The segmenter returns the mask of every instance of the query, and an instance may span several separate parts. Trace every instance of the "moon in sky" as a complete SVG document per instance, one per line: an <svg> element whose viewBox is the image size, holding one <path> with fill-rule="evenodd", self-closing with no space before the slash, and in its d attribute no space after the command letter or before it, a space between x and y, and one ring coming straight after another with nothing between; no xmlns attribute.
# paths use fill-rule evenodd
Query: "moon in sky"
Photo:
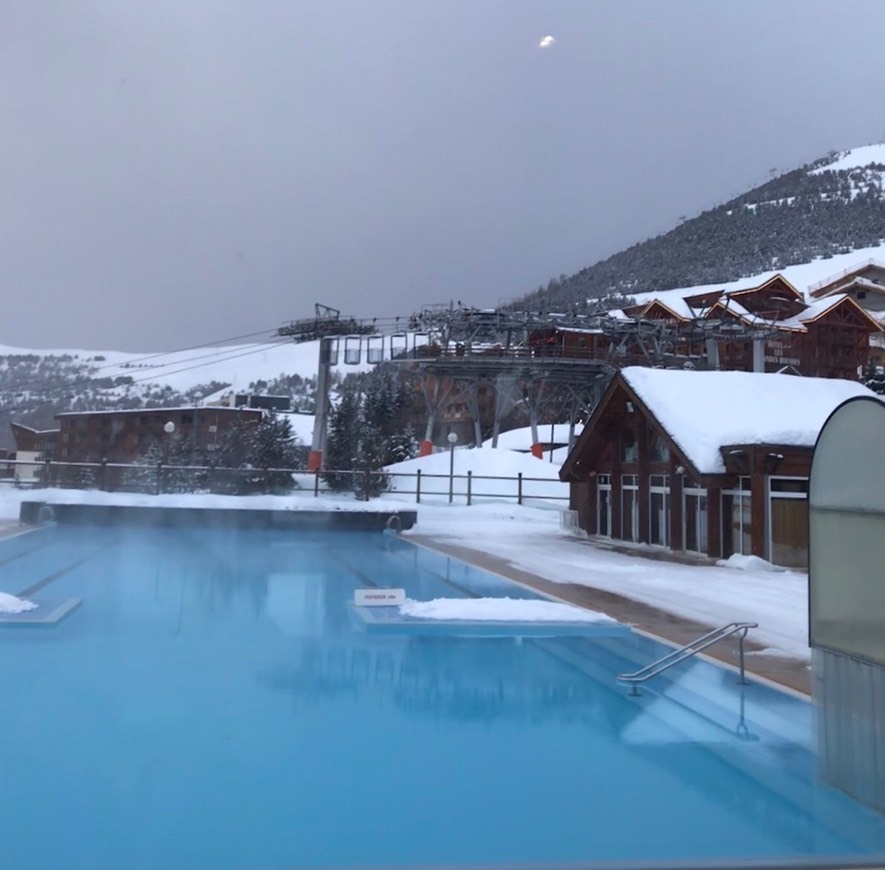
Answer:
<svg viewBox="0 0 885 870"><path fill-rule="evenodd" d="M555 38L551 35L546 35L539 41L538 46L541 49L545 49L551 47L555 42Z"/></svg>

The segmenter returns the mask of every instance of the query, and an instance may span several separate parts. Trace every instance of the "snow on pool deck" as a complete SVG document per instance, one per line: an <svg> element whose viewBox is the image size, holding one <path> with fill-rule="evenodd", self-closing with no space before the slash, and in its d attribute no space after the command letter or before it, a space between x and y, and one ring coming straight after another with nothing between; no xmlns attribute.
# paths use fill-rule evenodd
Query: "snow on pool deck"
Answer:
<svg viewBox="0 0 885 870"><path fill-rule="evenodd" d="M441 598L425 601L409 600L398 608L403 615L415 618L452 621L468 620L495 621L579 622L615 622L608 615L571 605L541 600L504 598L465 599Z"/></svg>

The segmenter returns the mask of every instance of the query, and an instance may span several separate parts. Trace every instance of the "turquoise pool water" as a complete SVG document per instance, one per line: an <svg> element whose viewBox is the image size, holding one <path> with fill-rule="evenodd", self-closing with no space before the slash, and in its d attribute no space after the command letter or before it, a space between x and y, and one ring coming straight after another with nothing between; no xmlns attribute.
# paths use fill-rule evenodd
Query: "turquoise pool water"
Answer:
<svg viewBox="0 0 885 870"><path fill-rule="evenodd" d="M55 628L0 627L3 712L0 718L0 817L4 826L3 866L18 868L256 868L600 862L857 856L885 852L885 820L818 782L813 754L810 706L760 685L738 687L733 674L695 660L652 682L641 698L632 698L613 676L657 656L662 649L644 638L469 637L365 632L349 605L354 588L367 584L404 585L413 599L466 595L531 596L517 586L389 536L372 534L91 529L58 527L0 543L0 590L42 599L83 598L83 604Z"/></svg>

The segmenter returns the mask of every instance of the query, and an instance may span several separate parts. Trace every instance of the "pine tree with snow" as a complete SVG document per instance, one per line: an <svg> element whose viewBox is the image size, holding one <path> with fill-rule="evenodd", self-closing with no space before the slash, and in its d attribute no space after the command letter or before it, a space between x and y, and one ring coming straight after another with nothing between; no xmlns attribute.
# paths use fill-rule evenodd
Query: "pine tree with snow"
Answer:
<svg viewBox="0 0 885 870"><path fill-rule="evenodd" d="M156 492L158 485L158 466L168 462L166 446L156 439L129 467L123 470L121 481L122 485L127 491L148 492Z"/></svg>
<svg viewBox="0 0 885 870"><path fill-rule="evenodd" d="M271 411L264 415L258 425L253 427L249 437L248 464L262 476L256 476L255 482L262 481L265 488L275 492L288 491L293 488L292 473L280 469L296 469L303 466L305 458L305 451L294 436L289 419Z"/></svg>
<svg viewBox="0 0 885 870"><path fill-rule="evenodd" d="M350 489L352 485L352 475L335 473L352 471L355 465L356 453L359 447L361 422L361 405L359 393L353 385L345 383L341 392L339 402L330 415L324 461L324 467L331 470L322 472L323 479L331 489L340 491Z"/></svg>
<svg viewBox="0 0 885 870"><path fill-rule="evenodd" d="M354 494L360 501L376 497L386 490L389 484L389 479L381 470L385 463L385 437L380 427L365 414L359 421L358 430L358 437L354 459L354 469L357 473L353 481Z"/></svg>

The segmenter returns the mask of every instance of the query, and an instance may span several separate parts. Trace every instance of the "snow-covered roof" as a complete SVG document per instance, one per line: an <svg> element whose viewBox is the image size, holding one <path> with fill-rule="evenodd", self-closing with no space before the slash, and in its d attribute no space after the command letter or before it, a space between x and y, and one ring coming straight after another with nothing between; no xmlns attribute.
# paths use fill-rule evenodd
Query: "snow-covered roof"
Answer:
<svg viewBox="0 0 885 870"><path fill-rule="evenodd" d="M691 319L695 317L695 312L687 303L682 295L672 294L669 292L663 291L647 294L643 294L643 298L641 302L637 301L637 306L642 305L646 308L656 302L673 312L677 316L686 319Z"/></svg>
<svg viewBox="0 0 885 870"><path fill-rule="evenodd" d="M122 415L126 414L145 415L164 415L181 412L183 413L194 412L196 407L192 404L183 406L155 408L109 409L86 411L72 411L56 413L55 418L68 417L106 415ZM234 407L227 405L204 405L200 404L196 409L199 414L207 411L218 412L233 412L238 413L245 412L253 414L261 410L242 406Z"/></svg>
<svg viewBox="0 0 885 870"><path fill-rule="evenodd" d="M806 331L805 323L814 320L839 304L846 298L846 294L840 294L831 296L810 304L807 308L797 314L778 322L778 326L782 328L793 329L799 329Z"/></svg>
<svg viewBox="0 0 885 870"><path fill-rule="evenodd" d="M798 289L814 289L839 278L841 274L847 274L876 262L875 257L882 257L882 249L878 244L865 248L859 248L847 253L816 259L808 263L786 266L724 283L692 286L665 291L650 291L631 294L637 305L656 297L670 307L680 304L675 300L717 291L725 293L758 287L779 274Z"/></svg>
<svg viewBox="0 0 885 870"><path fill-rule="evenodd" d="M852 288L853 289L866 289L880 294L885 293L885 286L867 278L863 277L857 277L844 286L844 289Z"/></svg>
<svg viewBox="0 0 885 870"><path fill-rule="evenodd" d="M701 474L723 473L725 468L720 451L721 446L740 444L771 444L808 447L813 446L826 419L839 404L855 396L878 397L860 383L844 380L797 377L783 374L714 371L704 372L627 367L621 371L622 377Z"/></svg>
<svg viewBox="0 0 885 870"><path fill-rule="evenodd" d="M603 330L600 328L582 328L567 326L563 327L558 327L557 331L561 333L577 334L590 335L590 334L595 335L602 334Z"/></svg>

